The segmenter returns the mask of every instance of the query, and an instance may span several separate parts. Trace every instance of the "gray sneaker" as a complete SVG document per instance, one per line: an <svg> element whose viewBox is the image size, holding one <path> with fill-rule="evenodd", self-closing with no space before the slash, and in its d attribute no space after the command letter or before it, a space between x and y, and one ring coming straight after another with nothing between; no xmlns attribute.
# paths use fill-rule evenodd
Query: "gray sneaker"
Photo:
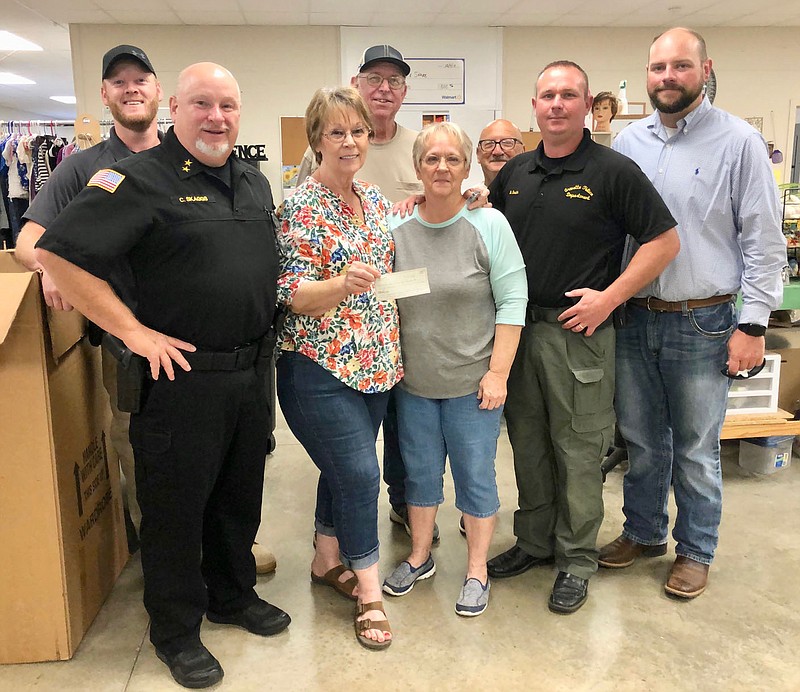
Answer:
<svg viewBox="0 0 800 692"><path fill-rule="evenodd" d="M411 537L411 530L408 515L407 505L403 505L398 507L390 506L389 518L391 522L403 526L407 534ZM440 534L438 524L434 523L432 539L432 544L437 545L440 539Z"/></svg>
<svg viewBox="0 0 800 692"><path fill-rule="evenodd" d="M385 593L395 596L401 596L405 595L411 591L418 580L426 579L433 576L436 571L435 565L431 555L428 558L420 567L413 568L408 561L401 562L388 578L386 578L382 588Z"/></svg>
<svg viewBox="0 0 800 692"><path fill-rule="evenodd" d="M458 599L455 606L455 612L459 615L467 617L472 617L477 616L484 612L488 605L489 595L491 585L488 578L485 586L476 578L470 578L465 580Z"/></svg>

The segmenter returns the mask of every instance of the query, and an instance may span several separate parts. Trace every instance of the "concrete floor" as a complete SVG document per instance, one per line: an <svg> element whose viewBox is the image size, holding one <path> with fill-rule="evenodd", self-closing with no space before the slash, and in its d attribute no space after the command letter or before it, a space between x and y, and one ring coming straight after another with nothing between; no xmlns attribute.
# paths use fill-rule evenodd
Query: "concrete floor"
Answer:
<svg viewBox="0 0 800 692"><path fill-rule="evenodd" d="M268 462L263 523L258 538L279 557L276 574L258 579L258 593L290 612L294 622L285 633L266 639L238 629L204 622L203 641L221 662L227 674L218 688L236 691L273 689L292 690L412 689L457 690L723 690L800 690L800 589L796 586L800 567L800 462L769 476L751 476L736 465L738 443L724 446L725 505L720 544L706 593L690 603L667 598L662 589L673 555L638 562L626 571L601 571L591 582L588 604L570 617L551 614L545 604L555 575L551 568L538 568L510 580L494 580L489 610L476 619L459 618L453 610L465 570L465 542L458 532L451 482L446 485L447 502L439 512L442 541L434 552L438 574L401 599L388 600L386 608L397 639L387 652L369 652L354 641L351 604L330 590L310 584L312 517L316 470L282 421L277 431L278 449ZM141 603L142 576L139 559L133 557L73 659L67 662L0 666L0 691L26 690L155 692L181 689L156 657L148 639L148 619ZM497 467L502 507L491 556L513 544L512 520L516 497L510 447L504 433L500 440ZM403 531L389 523L385 495L381 499L382 575L405 557L410 542ZM603 544L620 532L622 470L615 470L605 483L606 517L599 537Z"/></svg>

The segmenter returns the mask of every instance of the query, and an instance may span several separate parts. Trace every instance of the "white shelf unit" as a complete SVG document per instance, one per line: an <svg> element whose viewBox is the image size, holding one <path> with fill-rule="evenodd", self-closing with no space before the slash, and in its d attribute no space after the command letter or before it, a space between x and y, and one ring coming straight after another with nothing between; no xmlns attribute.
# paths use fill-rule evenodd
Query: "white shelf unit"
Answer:
<svg viewBox="0 0 800 692"><path fill-rule="evenodd" d="M733 380L728 395L728 404L726 415L735 415L765 413L770 413L778 411L778 396L780 377L780 356L776 354L766 354L765 359L765 365L762 371L756 375L747 379Z"/></svg>

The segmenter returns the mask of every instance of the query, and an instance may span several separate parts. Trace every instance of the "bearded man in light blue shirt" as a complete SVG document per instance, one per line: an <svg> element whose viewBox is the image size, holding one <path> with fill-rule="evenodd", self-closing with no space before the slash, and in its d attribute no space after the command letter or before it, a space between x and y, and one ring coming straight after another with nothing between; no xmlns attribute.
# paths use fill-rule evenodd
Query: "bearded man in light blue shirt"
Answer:
<svg viewBox="0 0 800 692"><path fill-rule="evenodd" d="M600 551L599 565L611 568L627 567L639 558L666 554L669 488L672 483L678 512L673 532L677 555L664 588L669 595L691 599L704 592L718 539L722 500L719 434L724 420L729 380L722 371L734 374L757 367L764 360L764 335L770 311L778 308L782 299L781 269L786 263L777 192L763 137L747 123L711 105L703 90L712 68L702 36L688 29L674 28L658 36L651 45L647 70L647 90L656 113L622 130L612 147L633 159L649 177L678 222L681 252L659 277L628 301L624 326L617 331L617 374L616 407L620 432L627 442L630 468L624 479L624 532ZM737 315L734 296L742 291L742 311Z"/></svg>

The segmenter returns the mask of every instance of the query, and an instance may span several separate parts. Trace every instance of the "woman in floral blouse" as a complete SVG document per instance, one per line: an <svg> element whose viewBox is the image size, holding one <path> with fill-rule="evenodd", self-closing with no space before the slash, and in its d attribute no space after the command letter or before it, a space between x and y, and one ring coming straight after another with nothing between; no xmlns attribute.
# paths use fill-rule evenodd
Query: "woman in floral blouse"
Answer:
<svg viewBox="0 0 800 692"><path fill-rule="evenodd" d="M396 304L378 300L373 289L376 278L391 271L395 247L385 224L390 205L377 187L353 179L365 161L370 135L370 115L358 92L352 88L318 89L306 110L306 131L320 167L285 201L279 238L283 258L278 299L289 307L277 368L278 397L289 427L320 470L315 514L316 550L311 566L311 579L357 601L355 628L358 642L370 649L387 648L391 642L391 630L383 612L378 566L377 500L379 489L379 468L374 444L386 407L389 391L402 377Z"/></svg>

